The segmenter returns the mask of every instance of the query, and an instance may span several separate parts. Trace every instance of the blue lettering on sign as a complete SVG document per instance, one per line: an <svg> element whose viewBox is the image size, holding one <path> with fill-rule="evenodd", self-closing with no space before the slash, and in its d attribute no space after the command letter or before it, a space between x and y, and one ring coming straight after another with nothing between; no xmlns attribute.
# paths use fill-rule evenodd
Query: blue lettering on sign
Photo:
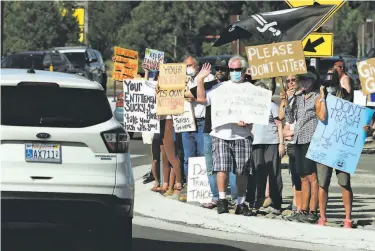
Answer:
<svg viewBox="0 0 375 251"><path fill-rule="evenodd" d="M326 105L327 103L327 119L323 122L319 122L312 139L306 157L314 161L339 170L352 174L355 172L364 144L366 138L366 134L363 128L364 126L369 124L374 112L373 110L330 95L328 95Z"/></svg>

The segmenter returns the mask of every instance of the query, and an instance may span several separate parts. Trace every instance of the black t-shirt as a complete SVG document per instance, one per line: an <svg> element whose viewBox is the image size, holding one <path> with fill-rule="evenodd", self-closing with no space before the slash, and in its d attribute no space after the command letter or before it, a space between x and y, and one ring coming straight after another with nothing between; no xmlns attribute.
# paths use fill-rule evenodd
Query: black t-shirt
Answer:
<svg viewBox="0 0 375 251"><path fill-rule="evenodd" d="M211 131L212 124L211 117L211 106L206 106L205 115L205 120L204 133L210 133ZM219 83L217 79L214 79L214 80L207 82L204 83L204 87L206 91L211 89L214 86ZM197 87L194 87L190 89L191 92L194 97L197 98Z"/></svg>

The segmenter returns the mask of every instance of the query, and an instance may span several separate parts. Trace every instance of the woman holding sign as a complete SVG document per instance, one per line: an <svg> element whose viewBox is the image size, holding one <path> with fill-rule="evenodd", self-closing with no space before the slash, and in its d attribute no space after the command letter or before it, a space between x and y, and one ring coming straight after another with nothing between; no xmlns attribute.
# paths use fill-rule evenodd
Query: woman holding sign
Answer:
<svg viewBox="0 0 375 251"><path fill-rule="evenodd" d="M309 67L307 74L298 75L297 79L301 89L298 93L295 93L288 103L294 102L291 106L287 106L285 110L287 121L290 124L296 123L295 126L293 140L295 144L296 172L301 177L302 203L302 211L294 216L295 220L313 223L317 222L319 218L317 213L318 203L318 194L319 188L318 183L316 162L313 161L305 157L319 120L325 121L327 112L325 102L325 93L323 88L320 88L320 93L318 89L320 85L319 77L314 67Z"/></svg>

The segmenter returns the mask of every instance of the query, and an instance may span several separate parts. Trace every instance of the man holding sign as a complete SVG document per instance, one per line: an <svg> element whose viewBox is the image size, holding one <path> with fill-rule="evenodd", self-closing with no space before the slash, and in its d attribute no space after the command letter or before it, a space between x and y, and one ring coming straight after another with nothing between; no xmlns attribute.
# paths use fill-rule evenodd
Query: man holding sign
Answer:
<svg viewBox="0 0 375 251"><path fill-rule="evenodd" d="M219 214L228 213L228 202L226 199L226 192L228 177L228 173L231 171L236 174L237 184L237 205L235 213L238 215L251 216L252 214L245 202L248 175L250 172L251 163L252 137L251 131L252 129L252 124L248 124L243 121L239 120L238 123L228 123L215 128L213 123L213 129L210 135L212 136L213 166L214 172L217 172L217 181L219 193L219 198L217 210ZM232 86L239 85L244 86L252 84L244 81L247 64L246 60L240 56L235 56L230 59L228 64L230 73L230 80L219 84L206 93L204 86L204 79L211 73L211 64L204 64L201 71L197 77L198 81L197 96L197 100L204 100L207 105L211 105L212 95L219 86ZM212 107L218 104L212 103Z"/></svg>

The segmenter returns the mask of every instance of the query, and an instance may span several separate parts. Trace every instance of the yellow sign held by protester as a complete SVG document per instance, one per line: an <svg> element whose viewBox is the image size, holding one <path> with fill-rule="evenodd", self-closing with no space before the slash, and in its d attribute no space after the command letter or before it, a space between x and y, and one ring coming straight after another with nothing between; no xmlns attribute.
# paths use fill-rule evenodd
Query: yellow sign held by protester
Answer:
<svg viewBox="0 0 375 251"><path fill-rule="evenodd" d="M365 60L357 63L357 66L361 84L363 95L368 95L372 93L375 93L375 58L370 58L372 59Z"/></svg>
<svg viewBox="0 0 375 251"><path fill-rule="evenodd" d="M302 45L304 49L304 55L307 57L329 57L333 56L334 37L333 33L312 33L306 37L302 42Z"/></svg>
<svg viewBox="0 0 375 251"><path fill-rule="evenodd" d="M246 51L249 64L250 74L253 80L283 76L294 75L299 74L303 74L307 72L306 64L302 46L301 41L292 41L290 42L286 42L267 44L263 45L246 47Z"/></svg>

